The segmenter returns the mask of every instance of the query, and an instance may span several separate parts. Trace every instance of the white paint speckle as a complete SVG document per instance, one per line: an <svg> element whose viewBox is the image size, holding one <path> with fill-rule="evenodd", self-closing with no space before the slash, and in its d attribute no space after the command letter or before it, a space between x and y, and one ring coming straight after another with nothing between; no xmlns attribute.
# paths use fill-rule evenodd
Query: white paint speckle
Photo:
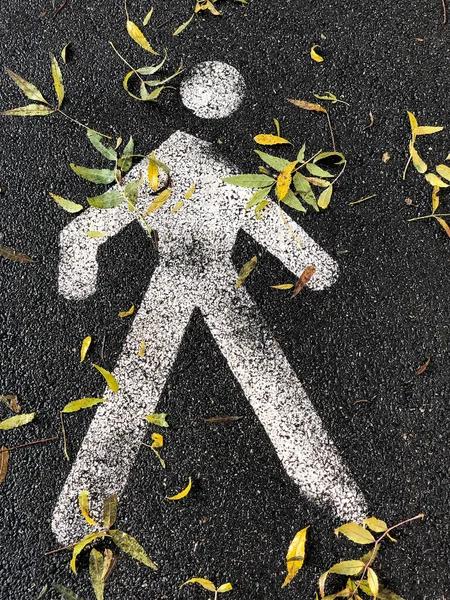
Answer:
<svg viewBox="0 0 450 600"><path fill-rule="evenodd" d="M214 61L206 61L195 66L193 70L185 77L180 87L181 98L184 105L189 109L193 111L196 116L209 119L217 119L227 117L237 110L245 95L245 82L240 73L233 67L225 63Z"/></svg>

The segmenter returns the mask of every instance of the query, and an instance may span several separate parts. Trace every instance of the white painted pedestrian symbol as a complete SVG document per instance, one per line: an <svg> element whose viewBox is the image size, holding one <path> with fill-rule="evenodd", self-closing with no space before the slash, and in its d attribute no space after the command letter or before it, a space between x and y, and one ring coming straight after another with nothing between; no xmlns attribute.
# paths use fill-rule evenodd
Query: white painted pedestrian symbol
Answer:
<svg viewBox="0 0 450 600"><path fill-rule="evenodd" d="M258 220L245 206L251 191L224 184L221 180L239 171L217 156L210 144L178 130L155 151L157 158L170 166L173 183L172 197L165 206L147 217L149 227L159 232L159 261L114 371L120 385L119 393L104 392L108 402L99 406L77 456L54 511L52 528L61 543L69 543L86 535L86 525L77 508L77 495L82 488L90 491L94 509L99 510L105 497L115 492L121 495L148 427L143 415L154 412L176 356L186 327L194 310L199 309L213 337L271 441L284 468L306 496L317 503L328 505L340 519L357 519L365 515L366 507L363 497L340 457L293 370L244 287L235 290L237 273L230 259L238 231L242 228L295 274L300 274L307 265L315 264L316 273L308 285L312 290L321 290L332 284L337 275L337 264L285 213L288 226L303 243L301 248L294 241L275 204L265 211L263 220ZM124 205L106 210L91 208L73 220L62 232L60 238L61 253L59 289L65 297L80 300L92 294L96 288L98 248L106 238L87 238L87 230L99 230L114 236L137 216ZM222 94L214 100L221 117L231 113L239 104L236 95L230 106ZM231 67L209 62L212 79L208 80L207 69L201 68L206 85ZM194 182L196 186L195 196L176 212L170 211ZM143 185L138 207L143 210L151 203L150 188ZM145 159L130 172L130 178L146 170ZM146 357L137 356L141 340L146 340ZM185 88L183 97L195 98ZM209 86L208 94L214 96L213 87Z"/></svg>

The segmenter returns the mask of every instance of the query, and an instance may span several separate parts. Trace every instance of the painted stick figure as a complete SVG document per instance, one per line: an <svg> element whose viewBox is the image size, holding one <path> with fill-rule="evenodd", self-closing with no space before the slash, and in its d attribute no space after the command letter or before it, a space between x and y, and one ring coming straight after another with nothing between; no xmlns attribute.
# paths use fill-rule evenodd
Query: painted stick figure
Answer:
<svg viewBox="0 0 450 600"><path fill-rule="evenodd" d="M301 249L293 240L275 205L269 207L260 221L244 209L251 191L227 185L221 180L239 171L216 156L210 144L178 130L156 150L156 157L170 166L173 183L172 196L165 206L148 216L148 225L159 233L159 262L133 324L114 372L121 386L118 393L104 392L109 401L98 407L54 511L52 527L61 544L70 543L86 533L86 526L78 511L77 496L82 488L90 491L95 512L110 493L122 493L142 440L148 430L144 416L154 411L176 356L186 327L194 309L198 308L232 371L268 435L286 471L308 498L331 507L335 515L343 519L362 518L366 509L364 498L344 465L297 377L244 288L234 289L237 275L230 258L239 228L243 229L283 263L292 273L299 274L310 264L316 265L316 273L309 283L311 289L320 290L332 284L337 275L337 265L286 213L285 218L290 228L303 243ZM96 287L98 249L105 238L87 238L87 230L99 230L115 235L136 217L124 204L116 208L104 210L91 208L73 220L60 234L61 252L59 290L65 297L80 300L92 294ZM182 88L183 102L201 117L224 117L238 107L244 88L241 74L224 63L203 63ZM194 182L196 186L195 196L176 212L170 211ZM138 207L145 209L150 203L150 188L143 185ZM145 358L137 356L140 341L145 340L147 347ZM144 160L131 171L130 178L147 167Z"/></svg>

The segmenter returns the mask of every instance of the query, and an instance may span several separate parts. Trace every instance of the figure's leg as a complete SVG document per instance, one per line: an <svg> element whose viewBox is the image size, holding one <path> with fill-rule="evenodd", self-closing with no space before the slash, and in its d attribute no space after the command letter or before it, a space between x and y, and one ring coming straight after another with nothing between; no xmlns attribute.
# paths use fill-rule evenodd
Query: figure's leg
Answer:
<svg viewBox="0 0 450 600"><path fill-rule="evenodd" d="M244 289L233 290L237 273L223 265L215 280L220 281L226 291L222 293L217 290L213 298L204 301L201 310L214 338L218 344L236 378L266 431L286 471L307 497L320 504L329 504L340 519L359 519L366 516L366 504L363 496L340 457L332 441L324 429L319 417L282 351L271 335L266 324Z"/></svg>
<svg viewBox="0 0 450 600"><path fill-rule="evenodd" d="M82 488L90 491L94 515L101 515L102 501L112 493L120 494L125 485L148 425L143 416L153 413L176 355L185 329L193 309L186 296L181 303L175 294L174 287L181 291L186 286L180 275L158 267L153 277L149 289L135 318L114 373L121 387L117 394L107 390L104 396L109 401L99 406L81 446L71 471L62 491L53 515L52 528L58 539L63 545L82 538L89 531L78 508L77 497ZM145 340L147 347L145 357L138 357L140 341Z"/></svg>

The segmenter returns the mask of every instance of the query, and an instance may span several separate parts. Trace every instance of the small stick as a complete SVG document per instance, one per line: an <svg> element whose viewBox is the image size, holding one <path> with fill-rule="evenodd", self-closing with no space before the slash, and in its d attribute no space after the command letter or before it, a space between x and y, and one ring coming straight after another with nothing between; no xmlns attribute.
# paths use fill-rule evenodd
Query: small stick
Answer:
<svg viewBox="0 0 450 600"><path fill-rule="evenodd" d="M364 202L365 201L369 199L373 198L377 196L377 194L373 194L373 195L368 196L360 199L356 201L350 202L349 205L353 205Z"/></svg>
<svg viewBox="0 0 450 600"><path fill-rule="evenodd" d="M443 24L446 24L447 22L447 13L446 0L442 0L443 14Z"/></svg>
<svg viewBox="0 0 450 600"><path fill-rule="evenodd" d="M4 450L0 450L0 453L7 451L15 450L18 449L30 446L36 444L51 441L53 441L59 438L59 436L54 436L56 437L47 438L34 441L23 444L16 446L7 448Z"/></svg>
<svg viewBox="0 0 450 600"><path fill-rule="evenodd" d="M336 151L336 147L334 135L330 117L328 111L326 111L328 123L330 131L332 142L333 147L333 151Z"/></svg>
<svg viewBox="0 0 450 600"><path fill-rule="evenodd" d="M58 15L60 11L64 9L67 4L67 1L69 0L64 0L62 4L60 6L55 12L52 17L53 19Z"/></svg>

